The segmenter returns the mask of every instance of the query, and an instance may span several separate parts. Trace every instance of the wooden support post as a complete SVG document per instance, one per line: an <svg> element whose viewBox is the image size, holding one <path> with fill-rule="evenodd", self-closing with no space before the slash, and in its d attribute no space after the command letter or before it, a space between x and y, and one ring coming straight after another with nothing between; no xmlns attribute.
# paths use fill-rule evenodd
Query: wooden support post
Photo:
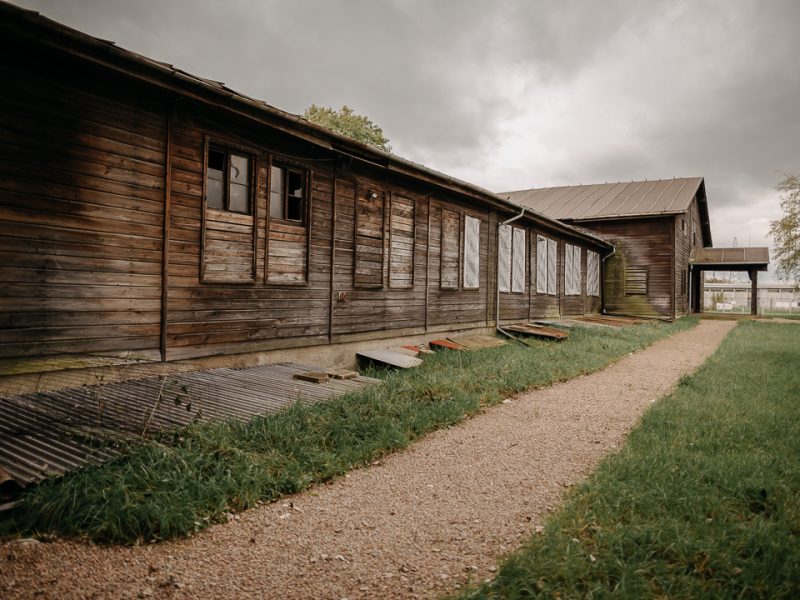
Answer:
<svg viewBox="0 0 800 600"><path fill-rule="evenodd" d="M758 275L758 270L750 270L749 274L751 282L751 315L756 316L758 313L758 291L757 287Z"/></svg>

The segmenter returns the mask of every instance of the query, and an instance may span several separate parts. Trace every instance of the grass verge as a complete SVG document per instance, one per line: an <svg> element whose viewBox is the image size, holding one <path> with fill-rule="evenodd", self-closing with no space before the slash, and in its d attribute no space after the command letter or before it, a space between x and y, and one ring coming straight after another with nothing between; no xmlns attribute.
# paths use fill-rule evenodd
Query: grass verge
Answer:
<svg viewBox="0 0 800 600"><path fill-rule="evenodd" d="M633 430L623 450L603 461L595 474L573 492L562 510L548 520L543 533L506 559L494 581L463 593L459 598L524 598L541 597L800 598L800 329L790 324L745 322L738 325L715 354L694 375L683 378L675 392L648 410L637 428Z"/></svg>
<svg viewBox="0 0 800 600"><path fill-rule="evenodd" d="M381 372L382 384L315 405L298 403L278 414L254 418L247 422L232 421L191 426L155 440L131 446L124 457L100 466L83 469L58 479L49 480L25 492L18 508L0 516L0 536L50 534L87 537L97 542L131 544L189 535L236 512L332 478L406 445L432 430L451 425L512 394L598 369L626 354L696 324L697 319L684 318L672 324L654 323L618 329L573 329L569 339L561 343L531 342L531 347L512 344L476 352L443 352L427 358L422 366L412 371Z"/></svg>

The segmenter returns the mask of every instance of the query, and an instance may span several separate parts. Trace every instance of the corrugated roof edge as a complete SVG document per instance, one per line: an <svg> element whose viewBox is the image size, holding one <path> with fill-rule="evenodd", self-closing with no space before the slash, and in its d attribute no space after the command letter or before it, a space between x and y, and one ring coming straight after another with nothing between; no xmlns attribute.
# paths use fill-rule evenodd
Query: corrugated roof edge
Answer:
<svg viewBox="0 0 800 600"><path fill-rule="evenodd" d="M280 109L230 89L223 83L200 77L181 70L166 62L152 59L121 47L113 42L95 37L52 20L33 10L22 8L0 0L0 14L30 28L37 28L64 38L79 47L58 45L58 40L38 32L31 32L34 42L56 46L63 51L154 85L158 85L175 93L191 96L198 100L203 100L164 81L148 79L146 75L164 76L183 85L199 87L202 92L216 95L258 112L261 116L284 121L293 127L289 130L271 121L266 124L330 150L412 178L426 180L430 183L471 197L509 212L518 212L524 208L529 218L551 229L584 239L609 249L614 246L600 237L586 233L531 209L511 202L486 189L352 139L312 123L300 116ZM150 73L135 73L109 61L114 58L126 62L131 66L148 69ZM256 115L235 111L232 106L215 105L252 119L259 120ZM386 164L377 163L369 158L386 161Z"/></svg>
<svg viewBox="0 0 800 600"><path fill-rule="evenodd" d="M693 176L691 177L672 178L672 180L678 179L687 180L698 180L697 186L692 192L697 195L702 230L704 247L712 247L712 241L704 176ZM577 223L583 221L594 221L616 219L628 219L640 217L652 217L684 213L686 209L666 211L604 215L600 216L562 219L563 222ZM497 193L500 197L504 197L508 202L510 196L544 190L562 190L572 188L606 185L611 183L604 183L557 186L506 191ZM633 180L629 182L618 182L616 183L643 183ZM655 179L650 181L671 181L668 179Z"/></svg>

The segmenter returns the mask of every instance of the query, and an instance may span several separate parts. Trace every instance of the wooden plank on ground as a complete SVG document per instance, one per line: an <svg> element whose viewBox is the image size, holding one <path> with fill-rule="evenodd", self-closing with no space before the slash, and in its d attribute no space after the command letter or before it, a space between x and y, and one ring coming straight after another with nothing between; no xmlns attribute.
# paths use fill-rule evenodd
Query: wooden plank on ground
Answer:
<svg viewBox="0 0 800 600"><path fill-rule="evenodd" d="M367 350L356 353L357 359L362 363L400 368L406 369L416 367L422 364L422 360L408 354L392 350Z"/></svg>
<svg viewBox="0 0 800 600"><path fill-rule="evenodd" d="M529 324L515 324L503 327L510 332L545 339L549 339L559 341L568 337L568 333L562 330L552 327L544 326L531 323Z"/></svg>
<svg viewBox="0 0 800 600"><path fill-rule="evenodd" d="M327 382L330 378L328 374L324 372L312 371L304 371L306 372L295 373L293 376L294 379L316 383L323 383Z"/></svg>
<svg viewBox="0 0 800 600"><path fill-rule="evenodd" d="M506 342L492 335L480 334L473 334L471 335L456 336L448 338L451 341L464 347L469 350L503 346Z"/></svg>
<svg viewBox="0 0 800 600"><path fill-rule="evenodd" d="M440 339L436 340L429 341L429 345L432 350L465 350L465 347L460 344L451 341L447 339Z"/></svg>

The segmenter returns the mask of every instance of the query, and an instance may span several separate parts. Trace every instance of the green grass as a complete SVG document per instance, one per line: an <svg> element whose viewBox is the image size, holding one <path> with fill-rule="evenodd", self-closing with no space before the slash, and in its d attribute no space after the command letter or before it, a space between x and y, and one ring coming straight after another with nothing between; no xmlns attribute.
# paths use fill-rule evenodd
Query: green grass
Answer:
<svg viewBox="0 0 800 600"><path fill-rule="evenodd" d="M233 421L192 426L154 441L131 446L124 458L44 482L24 494L17 510L0 515L0 536L50 534L87 537L97 542L126 544L153 541L189 535L214 522L224 520L226 515L336 477L406 445L432 430L452 425L512 394L597 369L656 340L696 325L697 319L683 319L673 324L655 323L618 329L573 329L569 339L563 342L531 342L531 348L516 343L477 352L442 352L430 357L416 370L381 373L383 384L316 405L297 404L275 415L254 418L248 422Z"/></svg>
<svg viewBox="0 0 800 600"><path fill-rule="evenodd" d="M548 520L542 533L504 561L494 581L464 593L460 598L607 597L634 598L800 598L800 328L790 324L746 322L740 323L698 373L682 378L675 392L649 409L620 452L605 459L595 473L571 494L563 509Z"/></svg>

